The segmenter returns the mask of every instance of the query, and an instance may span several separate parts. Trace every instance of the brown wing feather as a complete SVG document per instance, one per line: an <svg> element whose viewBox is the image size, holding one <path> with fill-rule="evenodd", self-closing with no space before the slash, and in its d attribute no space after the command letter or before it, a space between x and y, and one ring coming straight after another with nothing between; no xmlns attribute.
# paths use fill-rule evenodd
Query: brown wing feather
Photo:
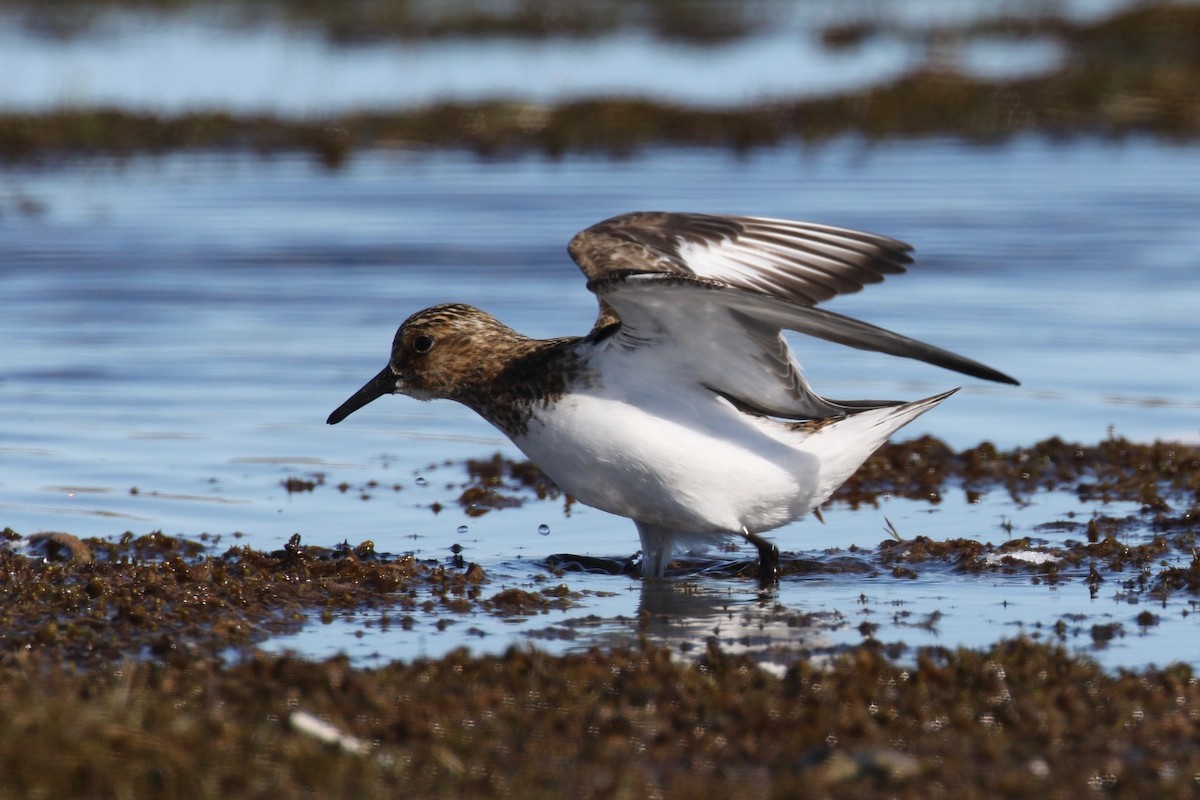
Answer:
<svg viewBox="0 0 1200 800"><path fill-rule="evenodd" d="M591 283L614 273L673 273L697 277L780 298L807 307L841 294L854 292L891 274L902 273L911 261L911 247L897 240L858 231L808 223L763 218L667 212L635 212L612 217L575 235L568 246L569 252ZM616 322L615 312L601 299L601 318L597 324Z"/></svg>

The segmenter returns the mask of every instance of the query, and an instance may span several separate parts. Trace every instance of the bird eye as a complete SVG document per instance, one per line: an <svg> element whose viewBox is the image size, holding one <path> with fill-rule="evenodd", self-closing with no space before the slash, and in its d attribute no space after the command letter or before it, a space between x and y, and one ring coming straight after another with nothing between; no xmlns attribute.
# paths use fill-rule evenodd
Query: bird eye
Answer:
<svg viewBox="0 0 1200 800"><path fill-rule="evenodd" d="M421 354L428 353L433 347L436 341L428 335L418 335L412 339L412 348L416 353Z"/></svg>

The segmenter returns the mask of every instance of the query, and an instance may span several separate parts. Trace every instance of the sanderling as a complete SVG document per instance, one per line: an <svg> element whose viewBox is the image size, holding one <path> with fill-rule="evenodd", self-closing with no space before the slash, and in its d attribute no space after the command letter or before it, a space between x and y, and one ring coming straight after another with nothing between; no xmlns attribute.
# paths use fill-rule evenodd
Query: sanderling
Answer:
<svg viewBox="0 0 1200 800"><path fill-rule="evenodd" d="M761 579L768 583L777 575L778 549L759 535L813 512L894 432L957 390L912 402L828 399L811 390L780 331L787 329L858 348L916 359L986 380L1017 384L1016 380L982 364L925 343L816 307L817 303L905 271L912 247L890 238L842 228L779 219L645 211L612 217L575 235L567 248L599 301L599 316L588 335L542 340L523 336L477 308L460 304L438 305L413 314L396 331L389 364L327 418L331 425L383 395L398 393L422 400L449 399L465 404L503 432L562 489L582 503L634 520L640 537L643 576L662 576L675 549L706 545L735 534L758 548Z"/></svg>

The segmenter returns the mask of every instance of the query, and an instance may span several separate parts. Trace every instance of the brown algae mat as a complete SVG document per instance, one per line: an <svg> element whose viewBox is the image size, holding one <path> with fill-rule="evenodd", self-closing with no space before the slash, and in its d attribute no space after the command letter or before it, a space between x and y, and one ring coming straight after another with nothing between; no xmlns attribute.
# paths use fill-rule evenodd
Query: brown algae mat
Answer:
<svg viewBox="0 0 1200 800"><path fill-rule="evenodd" d="M1200 6L1156 3L1135 6L1101 21L1077 24L1061 20L1006 20L971 29L935 29L923 32L929 64L881 86L837 96L724 108L689 107L634 98L597 98L545 105L517 100L438 104L409 110L382 110L303 120L219 111L163 115L116 109L66 109L35 113L0 113L0 163L38 161L76 155L124 156L190 151L308 152L328 167L340 166L358 150L369 148L456 148L496 157L537 151L553 157L582 152L629 154L649 145L720 146L741 151L788 141L816 142L854 134L869 140L946 135L985 143L1031 132L1056 137L1083 134L1109 136L1149 134L1169 140L1190 140L1200 134L1200 108L1194 91L1200 76ZM1050 36L1065 49L1063 64L1045 75L1011 80L978 79L946 67L938 56L979 35L1019 41L1030 36ZM856 46L880 32L867 27L827 31L823 39L830 48Z"/></svg>
<svg viewBox="0 0 1200 800"><path fill-rule="evenodd" d="M1014 640L981 652L927 650L906 668L863 646L824 666L799 663L780 678L713 650L697 664L681 664L656 647L555 657L513 650L501 656L476 658L458 651L438 660L354 670L341 658L318 663L260 653L225 669L208 662L171 666L129 661L81 673L29 650L5 657L0 679L0 795L10 797L534 797L635 798L894 797L898 798L1195 797L1200 776L1200 688L1191 669L1180 666L1112 675L1054 648Z"/></svg>
<svg viewBox="0 0 1200 800"><path fill-rule="evenodd" d="M755 797L1193 797L1200 788L1200 691L1193 666L1178 664L1107 673L1085 656L1029 640L1002 641L983 651L930 648L905 652L899 664L875 641L844 649L826 661L799 661L777 675L712 643L698 658L683 662L653 643L560 656L514 649L500 656L474 656L460 650L438 659L358 669L342 657L319 662L261 652L254 645L345 609L374 608L380 615L381 635L404 636L415 620L447 617L471 609L501 616L532 613L573 603L570 575L549 571L546 590L501 589L476 565L378 554L370 543L322 549L293 540L276 553L154 534L98 541L55 532L22 538L8 530L0 554L0 797L261 797L274 796ZM1057 568L1122 583L1132 591L1200 595L1200 556L1195 555L1200 496L1200 448L1164 443L1141 445L1114 438L1088 447L1054 440L1005 451L986 444L962 451L925 437L884 447L833 502L857 507L894 493L936 502L948 492L1006 491L1019 501L1051 488L1140 504L1132 518L1077 521L1078 538L1057 547L1060 567L979 558L1011 547L967 540L886 542L866 557L896 579L948 559L965 572L1025 570L1034 581L1054 581ZM467 464L462 506L479 514L529 500L566 501L531 465L492 457ZM292 492L328 489L324 476L290 479ZM1168 566L1163 556L1191 552L1190 566Z"/></svg>

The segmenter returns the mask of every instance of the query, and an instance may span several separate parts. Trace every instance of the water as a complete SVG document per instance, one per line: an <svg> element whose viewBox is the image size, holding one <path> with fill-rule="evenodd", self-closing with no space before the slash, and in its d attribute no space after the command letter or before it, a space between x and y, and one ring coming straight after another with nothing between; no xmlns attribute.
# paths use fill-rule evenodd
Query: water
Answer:
<svg viewBox="0 0 1200 800"><path fill-rule="evenodd" d="M1039 2L961 3L954 8L907 1L834 4L778 3L771 7L772 23L754 36L713 45L663 40L635 27L591 38L459 38L361 43L351 47L337 46L316 29L267 20L248 26L235 11L212 9L174 14L101 12L77 35L48 37L21 24L19 15L0 12L0 109L28 111L109 106L164 113L217 109L302 116L443 102L517 98L540 103L596 96L628 95L705 105L726 105L845 92L890 81L922 64L929 54L926 38L915 31L1015 14L1046 13ZM939 64L990 79L1041 74L1062 65L1062 46L1051 37L991 37L970 38L938 52ZM826 25L876 22L884 29L864 46L828 48L820 40ZM1087 0L1063 5L1059 13L1078 20L1104 16L1128 4L1119 0Z"/></svg>
<svg viewBox="0 0 1200 800"><path fill-rule="evenodd" d="M817 389L836 397L924 396L961 383L965 390L904 432L934 434L961 448L986 439L1011 447L1054 435L1093 442L1109 434L1200 441L1200 227L1200 147L1142 140L1053 143L1031 138L986 148L936 141L868 145L848 138L817 148L780 147L737 157L723 151L659 149L621 161L589 158L482 160L463 153L379 152L356 156L344 170L329 173L301 157L186 155L118 162L92 160L0 171L0 523L25 534L49 529L96 537L155 530L274 548L295 532L314 545L373 539L380 550L444 558L457 542L502 585L540 586L535 560L555 551L628 556L637 546L632 524L592 510L541 502L468 520L451 504L461 472L428 464L515 450L490 427L452 404L386 398L334 428L323 424L328 413L385 363L394 326L415 309L451 299L476 304L534 336L586 331L595 305L563 249L572 232L612 214L641 207L758 213L864 228L906 239L919 247L913 270L829 307L969 355L1021 378L1020 389L987 385L920 364L797 339L797 349ZM836 644L856 637L864 614L885 622L880 639L977 645L1076 613L1125 623L1126 635L1097 654L1109 665L1200 659L1186 597L1165 611L1163 624L1143 633L1129 620L1138 612L1110 593L1093 601L1079 580L1054 589L1013 579L932 571L911 583L886 576L824 575L786 581L774 603L821 617L811 641ZM690 592L648 590L623 577L568 576L570 588L587 591L581 608L514 623L487 617L409 633L365 628L370 618L351 618L275 643L318 655L343 648L363 658L434 655L460 643L493 651L515 641L562 649L629 635L639 608L679 608L688 630L660 632L668 642L716 627L798 632L742 582L700 579ZM1014 537L1069 511L1127 513L1050 495L1023 509L998 496L979 504L890 502L884 509L833 512L826 527L801 522L776 533L787 550L877 545L887 516L902 533L1004 540L1003 522L1015 522ZM281 481L318 471L328 479L316 492L288 495ZM938 609L943 615L933 631L890 622L899 606L918 619ZM379 480L365 502L356 487Z"/></svg>

